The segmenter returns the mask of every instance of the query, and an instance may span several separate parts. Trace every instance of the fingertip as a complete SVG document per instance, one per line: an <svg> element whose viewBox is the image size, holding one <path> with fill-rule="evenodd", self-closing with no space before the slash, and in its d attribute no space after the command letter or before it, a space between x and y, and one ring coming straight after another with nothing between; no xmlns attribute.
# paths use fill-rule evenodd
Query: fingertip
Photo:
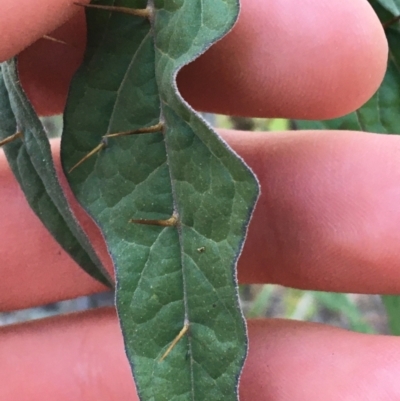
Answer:
<svg viewBox="0 0 400 401"><path fill-rule="evenodd" d="M0 199L0 208L2 212L0 218L0 253L1 257L0 270L0 311L7 311L27 308L100 292L107 290L104 286L85 273L59 245L30 208L17 182L10 171L4 153L0 149L0 180L1 184ZM90 239L104 265L112 273L112 263L99 229L86 213L79 206L67 186L66 179L61 175L59 157L59 142L53 142L53 152L62 183L71 206L86 233L90 235Z"/></svg>
<svg viewBox="0 0 400 401"><path fill-rule="evenodd" d="M31 44L45 35L53 31L64 23L81 9L74 4L74 0L21 0L17 2L12 1L2 1L0 4L0 31L2 40L0 42L0 60L4 61L16 55ZM79 0L83 3L88 3L90 0Z"/></svg>
<svg viewBox="0 0 400 401"><path fill-rule="evenodd" d="M40 39L20 53L18 57L18 69L21 83L36 112L42 116L47 116L62 113L65 107L67 96L72 78L82 61L85 49L86 41L86 23L84 10L80 9L75 15L64 24L49 35L62 42L56 42L44 39Z"/></svg>
<svg viewBox="0 0 400 401"><path fill-rule="evenodd" d="M370 5L364 0L356 0L349 2L325 0L321 1L307 0L300 3L296 0L281 1L267 0L242 0L242 11L237 24L231 32L196 61L182 70L178 80L183 96L197 109L225 114L259 117L280 117L306 119L324 119L337 117L355 110L371 97L382 81L386 68L388 47L382 26Z"/></svg>

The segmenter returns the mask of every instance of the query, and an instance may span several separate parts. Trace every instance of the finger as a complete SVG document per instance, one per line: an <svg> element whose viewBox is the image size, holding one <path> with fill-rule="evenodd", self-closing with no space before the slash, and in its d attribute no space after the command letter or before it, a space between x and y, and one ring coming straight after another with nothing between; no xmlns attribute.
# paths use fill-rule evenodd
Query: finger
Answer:
<svg viewBox="0 0 400 401"><path fill-rule="evenodd" d="M0 4L0 32L10 38L0 43L0 60L5 60L19 53L18 66L21 82L28 97L31 101L37 113L41 115L52 115L61 113L64 109L69 86L73 75L82 62L86 41L86 26L84 10L74 4L75 0L27 0L20 2L10 2L3 0ZM58 43L44 39L45 34L65 43ZM89 3L91 0L83 0L79 3ZM34 42L29 48L25 48Z"/></svg>
<svg viewBox="0 0 400 401"><path fill-rule="evenodd" d="M186 67L179 76L178 80L183 95L195 109L231 115L259 117L280 117L306 119L324 119L337 117L353 111L367 101L378 88L385 72L387 59L387 44L381 24L366 0L343 1L339 0L308 0L300 2L296 0L242 0L242 11L238 24L228 36L209 50L196 62Z"/></svg>
<svg viewBox="0 0 400 401"><path fill-rule="evenodd" d="M10 0L0 0L0 30L2 39L0 43L0 61L7 60L20 52L29 45L62 25L78 12L82 10L74 4L75 0L21 0L17 2ZM91 0L80 0L81 3L89 3Z"/></svg>
<svg viewBox="0 0 400 401"><path fill-rule="evenodd" d="M82 62L84 52L86 44L86 32L84 11L79 8L79 12L70 20L59 28L49 34L50 36L65 43L58 43L44 39L40 39L36 43L25 50L18 56L18 67L21 83L28 97L35 107L38 114L43 115L52 115L57 114L63 111L65 106L66 97L73 75ZM37 80L38 70L42 79Z"/></svg>
<svg viewBox="0 0 400 401"><path fill-rule="evenodd" d="M319 324L277 320L249 320L249 354L240 384L240 392L241 400L296 401L332 401L341 400L364 401L370 400L389 401L400 399L400 384L397 373L400 366L399 338L384 336L375 336L355 333Z"/></svg>
<svg viewBox="0 0 400 401"><path fill-rule="evenodd" d="M245 133L224 131L224 137L252 168L260 180L262 193L251 222L243 253L239 261L238 273L240 282L271 282L299 288L343 292L380 293L400 293L400 207L400 167L398 162L400 150L400 138L396 136L343 131L295 131L283 133Z"/></svg>
<svg viewBox="0 0 400 401"><path fill-rule="evenodd" d="M391 401L400 398L398 372L400 365L399 339L393 337L364 335L316 324L274 320L268 321L256 320L249 322L249 353L240 383L240 399L244 401L267 400L271 401L304 400L310 401L323 399L329 401L338 399ZM98 401L118 399L127 400L137 400L127 361L125 357L122 338L114 311L105 309L0 328L0 353L3 357L0 372L1 383L0 392L1 399L36 400L81 400L94 399Z"/></svg>
<svg viewBox="0 0 400 401"><path fill-rule="evenodd" d="M0 376L2 384L0 388L0 399L5 400L34 401L48 401L52 400L65 401L83 401L138 400L127 360L125 356L122 338L115 314L110 310L95 310L97 311L31 322L16 326L0 327L0 353L2 360L0 367Z"/></svg>
<svg viewBox="0 0 400 401"><path fill-rule="evenodd" d="M241 0L242 11L238 22L233 31L208 51L198 60L184 69L177 79L184 97L197 109L226 114L265 117L283 117L313 119L333 118L352 111L363 104L377 89L384 75L387 59L387 44L382 27L375 14L366 0L356 0L344 2L339 0L307 0L300 3L296 0L277 1L273 0ZM21 58L21 69L30 60L29 79L35 89L29 92L37 112L44 114L62 110L67 92L63 91L55 104L52 99L38 93L42 90L47 93L46 87L52 84L43 65L52 65L54 77L70 77L77 64L70 63L68 57L56 57L57 61L49 61L53 56L52 51L37 50L39 56L35 58L36 44L27 55ZM66 0L57 2L46 0L34 1L37 14L50 3L71 11L70 2ZM41 35L56 28L51 18L40 18ZM10 43L20 40L14 25L6 25L15 38ZM47 46L56 48L57 44L48 43ZM20 16L18 26L24 26ZM30 27L27 34L33 40ZM27 13L31 26L33 19ZM9 13L17 13L15 7ZM60 20L53 16L59 25Z"/></svg>
<svg viewBox="0 0 400 401"><path fill-rule="evenodd" d="M243 252L239 260L238 271L239 281L243 283L275 283L299 288L329 291L390 294L400 292L400 233L398 229L400 225L400 197L398 155L400 151L400 137L394 136L332 131L324 132L254 133L223 131L223 136L254 170L260 181L262 192L251 223ZM0 191L0 206L4 212L2 219L8 222L9 229L0 231L0 253L5 255L7 262L0 265L0 273L4 279L0 281L0 304L6 310L37 303L44 297L35 288L40 288L49 302L59 296L59 287L70 282L71 286L62 293L66 297L69 291L91 291L91 286L81 286L80 281L75 279L76 267L68 258L55 269L49 258L55 242L49 241L45 249L30 249L29 260L24 256L30 247L31 237L43 230L36 220L27 225L25 215L31 213L25 203L17 205L9 199L21 197L15 185L11 190ZM35 264L37 270L27 280L21 281L26 273L23 266ZM97 236L97 249L104 252L99 236ZM58 280L58 275L69 271L70 276ZM46 280L47 274L56 285L51 285ZM16 287L11 297L5 296ZM36 276L40 277L42 284L37 283ZM11 183L3 178L0 182Z"/></svg>
<svg viewBox="0 0 400 401"><path fill-rule="evenodd" d="M53 238L30 208L18 184L9 169L4 153L0 149L0 181L1 185L0 198L0 253L1 257L0 270L0 311L15 310L49 303L103 291L107 289L81 270L78 266ZM111 263L101 235L98 228L76 202L71 202L75 212L86 232L90 232L90 238L103 262L110 272L112 271ZM56 155L59 155L58 141L53 148ZM67 191L68 197L72 198L71 191ZM67 187L65 179L62 184Z"/></svg>

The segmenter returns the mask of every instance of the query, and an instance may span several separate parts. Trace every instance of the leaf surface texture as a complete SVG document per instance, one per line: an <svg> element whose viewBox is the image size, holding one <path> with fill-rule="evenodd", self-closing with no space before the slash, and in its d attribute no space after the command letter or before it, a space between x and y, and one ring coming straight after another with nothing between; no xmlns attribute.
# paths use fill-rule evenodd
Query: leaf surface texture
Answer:
<svg viewBox="0 0 400 401"><path fill-rule="evenodd" d="M84 270L104 284L110 285L111 281L106 271L76 219L69 206L57 177L51 153L50 143L40 121L19 84L16 61L14 58L1 64L0 71L0 141L18 132L23 136L3 146L4 151L12 171L23 191L29 204L35 213L57 241Z"/></svg>
<svg viewBox="0 0 400 401"><path fill-rule="evenodd" d="M246 331L238 300L235 266L243 244L248 223L258 195L258 184L252 172L181 97L176 86L176 75L180 68L194 59L229 30L237 19L238 5L237 0L187 1L156 1L149 3L153 11L151 20L122 13L95 9L87 9L88 31L88 46L84 62L74 79L65 113L62 146L63 165L74 193L101 227L116 268L117 286L117 308L123 331L127 353L132 367L141 400L236 400L238 380L247 350ZM125 132L153 126L160 122L165 124L161 132L105 138L109 134ZM91 4L142 9L148 5L143 1L102 1ZM106 147L71 171L72 167L103 141ZM167 226L139 223L144 220L167 221L176 216L178 225ZM171 350L167 351L186 324L188 329Z"/></svg>

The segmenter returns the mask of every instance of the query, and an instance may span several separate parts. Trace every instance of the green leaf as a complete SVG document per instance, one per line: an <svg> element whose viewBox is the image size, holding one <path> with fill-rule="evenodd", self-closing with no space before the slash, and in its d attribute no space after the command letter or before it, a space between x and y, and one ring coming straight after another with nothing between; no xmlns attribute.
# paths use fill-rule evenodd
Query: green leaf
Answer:
<svg viewBox="0 0 400 401"><path fill-rule="evenodd" d="M373 0L375 1L371 1L371 3L378 3L388 11L390 12L395 16L400 15L400 0Z"/></svg>
<svg viewBox="0 0 400 401"><path fill-rule="evenodd" d="M117 284L117 308L123 331L126 349L135 377L141 400L236 400L238 380L246 353L246 331L238 300L235 265L242 247L247 227L258 193L258 184L250 170L184 101L176 89L176 75L180 68L198 56L232 27L238 15L238 0L214 0L170 1L154 0L151 26L148 20L123 13L92 9L87 9L88 31L88 45L83 65L75 77L71 88L65 116L62 143L62 156L64 168L67 172L88 153L104 141L108 145L67 175L74 193L102 229L116 268ZM164 123L163 132L103 139L104 135L154 126L160 121ZM168 220L174 213L178 216L178 226L141 225L139 219ZM131 8L146 8L146 1L102 1L95 4L124 6ZM186 324L190 327L169 353L164 355Z"/></svg>
<svg viewBox="0 0 400 401"><path fill-rule="evenodd" d="M107 285L111 282L109 277L71 211L58 180L52 159L50 145L41 123L31 106L19 84L15 59L1 64L0 85L0 140L9 137L18 131L23 134L23 139L18 139L4 146L4 151L11 168L33 210L57 241L83 269L95 278Z"/></svg>

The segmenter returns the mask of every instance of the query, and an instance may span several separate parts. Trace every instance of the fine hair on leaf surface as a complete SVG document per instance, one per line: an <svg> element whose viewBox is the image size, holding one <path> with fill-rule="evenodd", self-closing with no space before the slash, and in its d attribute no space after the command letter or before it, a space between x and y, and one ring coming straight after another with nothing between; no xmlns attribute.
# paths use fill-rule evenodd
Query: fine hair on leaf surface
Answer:
<svg viewBox="0 0 400 401"><path fill-rule="evenodd" d="M237 400L237 385L247 350L246 328L239 306L235 268L245 237L247 228L258 194L258 183L250 169L181 97L176 87L176 75L183 66L196 58L231 29L237 18L239 7L238 0L146 1L101 1L92 2L86 10L88 29L88 44L83 64L73 80L64 117L64 129L62 139L62 163L69 182L79 201L101 228L115 266L117 283L117 308L127 352L141 400ZM150 9L150 18L125 11L125 7L135 10ZM161 128L150 133L148 128L157 126ZM122 12L108 7L123 7Z"/></svg>
<svg viewBox="0 0 400 401"><path fill-rule="evenodd" d="M49 140L41 122L29 102L19 82L16 59L12 59L6 62L1 63L0 70L0 142L7 158L11 169L32 209L53 236L63 248L85 271L105 285L112 286L112 281L70 208L68 202L59 182L53 162Z"/></svg>

